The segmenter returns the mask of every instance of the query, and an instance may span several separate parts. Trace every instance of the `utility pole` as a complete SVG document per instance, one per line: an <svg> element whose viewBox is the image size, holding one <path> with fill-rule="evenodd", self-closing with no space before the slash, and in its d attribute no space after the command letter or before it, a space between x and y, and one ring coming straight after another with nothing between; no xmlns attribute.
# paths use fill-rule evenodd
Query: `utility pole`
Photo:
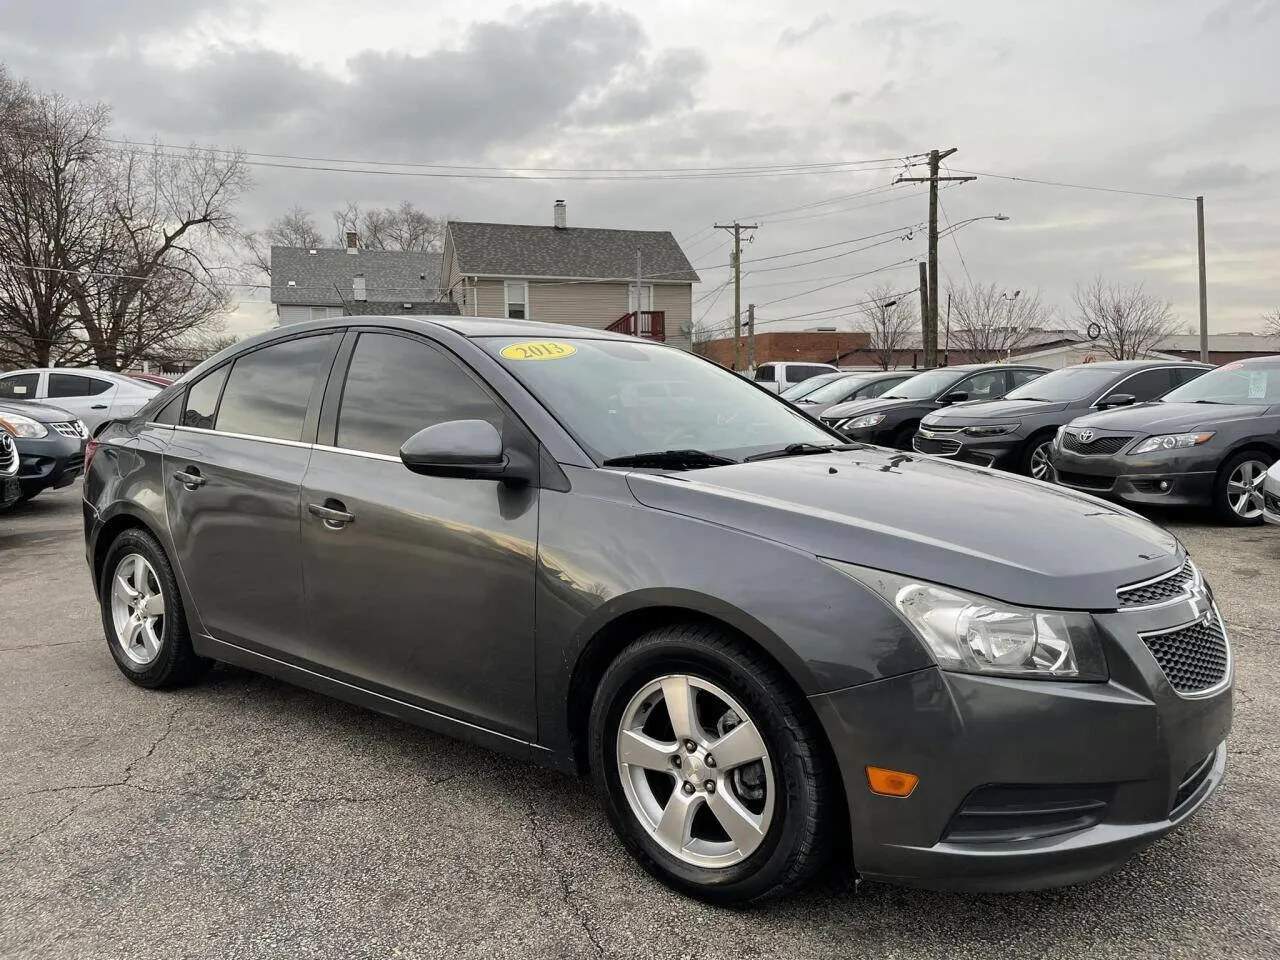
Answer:
<svg viewBox="0 0 1280 960"><path fill-rule="evenodd" d="M955 153L958 148L951 148L944 151L931 150L929 156L930 176L916 178L900 177L894 182L926 182L930 184L929 201L928 267L928 303L929 311L927 320L923 325L924 367L929 368L937 366L938 299L938 183L944 181L964 182L978 179L973 176L956 177L952 176L940 177L940 162Z"/></svg>
<svg viewBox="0 0 1280 960"><path fill-rule="evenodd" d="M759 225L743 225L736 221L732 224L716 224L714 228L733 232L734 248L732 256L732 264L734 276L734 371L742 370L741 359L741 241L744 232L757 229Z"/></svg>
<svg viewBox="0 0 1280 960"><path fill-rule="evenodd" d="M1208 342L1207 276L1204 210L1204 197L1199 195L1196 199L1197 217L1198 252L1199 306L1200 332L1200 361L1207 364L1209 355Z"/></svg>
<svg viewBox="0 0 1280 960"><path fill-rule="evenodd" d="M920 293L922 344L927 351L929 304L928 267L922 260L918 263L919 273L919 289Z"/></svg>
<svg viewBox="0 0 1280 960"><path fill-rule="evenodd" d="M755 363L755 304L748 304L747 335L747 369L750 370L754 369Z"/></svg>

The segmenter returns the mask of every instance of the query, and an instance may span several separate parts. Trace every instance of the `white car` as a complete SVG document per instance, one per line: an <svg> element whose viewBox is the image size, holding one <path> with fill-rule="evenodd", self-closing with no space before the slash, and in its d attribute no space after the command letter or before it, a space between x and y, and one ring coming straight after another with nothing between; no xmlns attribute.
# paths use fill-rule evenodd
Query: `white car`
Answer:
<svg viewBox="0 0 1280 960"><path fill-rule="evenodd" d="M1278 461L1268 469L1263 482L1263 519L1272 524L1280 525L1280 461Z"/></svg>
<svg viewBox="0 0 1280 960"><path fill-rule="evenodd" d="M147 403L161 387L117 373L85 368L43 368L14 371L0 375L0 400L35 400L45 402L66 410L84 422L90 434L106 420L131 416Z"/></svg>
<svg viewBox="0 0 1280 960"><path fill-rule="evenodd" d="M770 362L759 365L755 370L753 378L757 385L776 393L783 393L795 385L817 376L841 372L835 366L822 363L792 362Z"/></svg>

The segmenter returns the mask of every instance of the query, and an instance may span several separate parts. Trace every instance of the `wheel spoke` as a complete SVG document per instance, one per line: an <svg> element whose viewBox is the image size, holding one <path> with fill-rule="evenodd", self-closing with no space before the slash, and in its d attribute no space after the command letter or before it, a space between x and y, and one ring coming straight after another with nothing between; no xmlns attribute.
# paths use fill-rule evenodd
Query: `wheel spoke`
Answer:
<svg viewBox="0 0 1280 960"><path fill-rule="evenodd" d="M135 591L139 594L145 594L147 590L146 577L146 569L143 561L140 556L134 555L131 559L131 566L130 581Z"/></svg>
<svg viewBox="0 0 1280 960"><path fill-rule="evenodd" d="M1228 489L1229 493L1235 496L1240 496L1246 493L1247 489L1246 485L1241 482L1232 481L1228 483Z"/></svg>
<svg viewBox="0 0 1280 960"><path fill-rule="evenodd" d="M740 802L724 791L720 791L707 795L707 804L717 820L744 856L750 854L759 844L763 837L763 832L757 818L743 807Z"/></svg>
<svg viewBox="0 0 1280 960"><path fill-rule="evenodd" d="M128 580L124 572L120 571L117 575L114 581L114 593L120 598L129 602L135 601L139 596L137 592Z"/></svg>
<svg viewBox="0 0 1280 960"><path fill-rule="evenodd" d="M688 796L677 788L671 794L656 829L657 838L674 850L683 850L690 838L693 819L701 799L698 795Z"/></svg>
<svg viewBox="0 0 1280 960"><path fill-rule="evenodd" d="M621 733L617 756L622 763L655 771L672 772L671 757L677 748L677 744L666 744L636 731L626 730Z"/></svg>
<svg viewBox="0 0 1280 960"><path fill-rule="evenodd" d="M165 603L163 595L159 593L154 593L143 598L140 608L140 612L143 616L150 617L156 617L164 615L165 611Z"/></svg>
<svg viewBox="0 0 1280 960"><path fill-rule="evenodd" d="M144 651L148 657L154 658L158 650L159 645L151 630L144 625L138 632L138 638Z"/></svg>
<svg viewBox="0 0 1280 960"><path fill-rule="evenodd" d="M663 678L661 685L673 732L678 739L703 740L702 731L697 719L694 702L695 690L685 676Z"/></svg>
<svg viewBox="0 0 1280 960"><path fill-rule="evenodd" d="M122 645L126 650L132 648L137 645L142 628L142 621L135 616L131 616L126 623L121 638Z"/></svg>
<svg viewBox="0 0 1280 960"><path fill-rule="evenodd" d="M708 752L715 758L717 765L721 770L726 771L750 762L762 759L765 754L765 747L761 737L754 723L748 721L740 724L708 747Z"/></svg>

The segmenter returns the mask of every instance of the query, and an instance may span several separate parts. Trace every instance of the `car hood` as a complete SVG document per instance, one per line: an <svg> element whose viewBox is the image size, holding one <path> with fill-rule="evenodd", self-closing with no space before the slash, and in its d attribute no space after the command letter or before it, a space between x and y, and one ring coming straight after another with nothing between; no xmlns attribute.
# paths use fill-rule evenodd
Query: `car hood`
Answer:
<svg viewBox="0 0 1280 960"><path fill-rule="evenodd" d="M1024 400L995 400L968 404L960 404L945 408L929 416L927 420L929 424L964 425L1013 420L1021 418L1065 411L1071 405L1066 402L1055 403Z"/></svg>
<svg viewBox="0 0 1280 960"><path fill-rule="evenodd" d="M1174 536L1126 509L1052 485L937 459L867 447L853 451L763 461L678 473L631 473L629 483L635 498L650 507L739 530L815 555L952 586L1023 606L1096 610L1116 609L1116 588L1170 571L1180 563L1183 550Z"/></svg>
<svg viewBox="0 0 1280 960"><path fill-rule="evenodd" d="M837 404L827 408L821 415L828 419L838 417L842 419L866 414L889 411L893 409L928 402L919 400L901 399L869 398Z"/></svg>
<svg viewBox="0 0 1280 960"><path fill-rule="evenodd" d="M1095 429L1132 431L1150 435L1183 432L1234 421L1254 419L1267 409L1268 405L1175 403L1155 402L1091 414L1072 421L1071 426L1087 426Z"/></svg>
<svg viewBox="0 0 1280 960"><path fill-rule="evenodd" d="M63 409L58 407L33 401L21 400L17 401L5 400L0 402L0 416L7 412L28 417L39 422L46 423L64 422L77 419L74 415Z"/></svg>

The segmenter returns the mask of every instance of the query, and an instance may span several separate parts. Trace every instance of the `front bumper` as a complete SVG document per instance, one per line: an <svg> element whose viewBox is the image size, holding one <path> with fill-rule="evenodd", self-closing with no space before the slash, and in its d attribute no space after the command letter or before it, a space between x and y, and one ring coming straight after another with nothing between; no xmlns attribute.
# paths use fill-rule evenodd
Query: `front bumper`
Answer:
<svg viewBox="0 0 1280 960"><path fill-rule="evenodd" d="M996 469L1013 470L1019 466L1018 459L1024 438L1015 434L984 438L969 437L962 432L938 432L922 425L913 439L913 449L919 453L944 457L962 462Z"/></svg>
<svg viewBox="0 0 1280 960"><path fill-rule="evenodd" d="M5 509L17 502L21 498L22 492L20 484L16 476L0 477L0 510Z"/></svg>
<svg viewBox="0 0 1280 960"><path fill-rule="evenodd" d="M851 442L857 442L886 447L890 447L894 445L896 431L899 425L890 426L880 425L854 430L837 430Z"/></svg>
<svg viewBox="0 0 1280 960"><path fill-rule="evenodd" d="M1264 487L1264 520L1269 523L1280 525L1280 483L1271 482L1269 478Z"/></svg>
<svg viewBox="0 0 1280 960"><path fill-rule="evenodd" d="M24 496L32 496L48 488L58 489L68 486L78 478L83 469L85 438L63 436L50 427L49 435L41 439L19 438L17 444L20 459L18 477Z"/></svg>
<svg viewBox="0 0 1280 960"><path fill-rule="evenodd" d="M1163 452L1137 456L1121 454L1102 456L1084 456L1066 450L1055 443L1050 458L1059 484L1098 496L1136 505L1207 506L1212 504L1218 457L1214 454L1200 449Z"/></svg>
<svg viewBox="0 0 1280 960"><path fill-rule="evenodd" d="M842 773L851 819L855 869L866 879L933 888L984 891L1032 890L1083 882L1112 872L1137 852L1190 818L1219 786L1225 771L1226 741L1231 722L1231 676L1207 696L1176 695L1141 638L1124 623L1125 613L1097 616L1106 637L1111 679L1106 683L1019 680L951 673L931 668L811 698L834 747ZM869 764L917 774L916 790L904 799L873 794L864 775Z"/></svg>

